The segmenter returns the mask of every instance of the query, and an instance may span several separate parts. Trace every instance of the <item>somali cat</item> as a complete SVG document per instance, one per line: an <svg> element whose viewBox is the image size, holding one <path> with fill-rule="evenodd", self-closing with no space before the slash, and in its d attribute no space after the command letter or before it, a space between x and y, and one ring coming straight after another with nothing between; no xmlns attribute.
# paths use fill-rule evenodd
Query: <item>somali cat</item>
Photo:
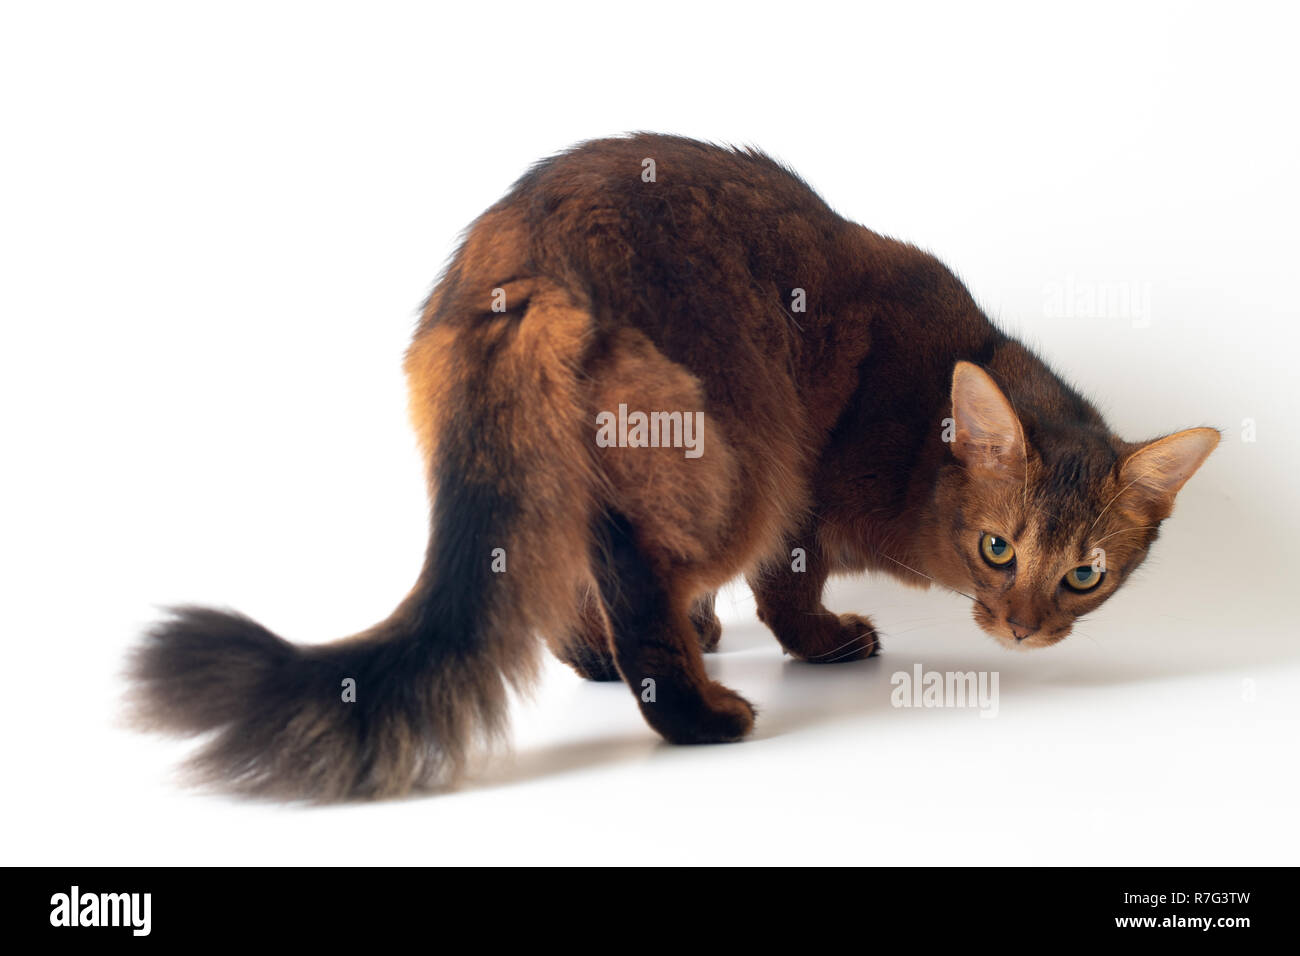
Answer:
<svg viewBox="0 0 1300 956"><path fill-rule="evenodd" d="M417 584L387 620L352 638L321 645L292 645L241 615L183 607L153 629L131 659L138 717L161 730L215 733L193 761L205 777L247 792L320 800L389 796L453 780L475 741L503 730L508 687L525 685L538 668L538 635L584 678L625 681L653 730L674 743L732 742L751 731L755 710L745 698L708 677L702 659L720 640L712 592L744 573L763 619L789 656L821 664L874 656L881 642L868 617L828 612L821 599L828 574L879 570L922 588L933 582L970 597L978 625L1009 648L1044 647L1063 640L1077 618L1109 599L1144 558L1179 490L1219 441L1215 429L1195 428L1139 444L1115 436L1094 408L1025 347L993 326L955 276L931 255L841 218L797 176L765 155L667 136L640 135L590 142L535 166L473 224L428 300L406 360L413 420L429 467L431 539Z"/></svg>

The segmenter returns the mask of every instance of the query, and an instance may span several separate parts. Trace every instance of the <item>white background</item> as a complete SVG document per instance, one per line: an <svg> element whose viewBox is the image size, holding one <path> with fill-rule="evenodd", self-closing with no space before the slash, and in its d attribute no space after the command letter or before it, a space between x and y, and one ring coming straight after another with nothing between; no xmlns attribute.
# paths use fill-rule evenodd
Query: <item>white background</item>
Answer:
<svg viewBox="0 0 1300 956"><path fill-rule="evenodd" d="M0 402L5 862L54 864L472 862L1297 863L1296 546L1297 165L1295 23L1277 7L1105 4L969 9L916 5L655 3L634 5L147 4L6 4L0 18ZM1189 486L1144 571L1060 648L1017 655L977 630L962 599L865 579L837 581L831 605L873 614L886 637L881 659L820 669L785 662L740 587L723 598L724 648L709 669L760 705L756 735L743 745L674 750L650 733L624 687L586 684L552 661L534 699L516 706L514 752L491 759L455 794L318 810L250 803L177 789L171 771L187 745L128 733L115 725L123 654L160 605L191 600L240 608L292 640L343 637L385 616L414 580L425 539L425 498L399 368L417 308L463 227L535 160L579 140L638 128L758 145L794 166L845 216L933 249L959 273L994 318L1038 347L1132 439L1205 423L1225 429L1225 442ZM1000 715L890 707L890 674L924 668L1000 672ZM1065 285L1149 296L1148 321L1079 300L1067 316L1050 303Z"/></svg>

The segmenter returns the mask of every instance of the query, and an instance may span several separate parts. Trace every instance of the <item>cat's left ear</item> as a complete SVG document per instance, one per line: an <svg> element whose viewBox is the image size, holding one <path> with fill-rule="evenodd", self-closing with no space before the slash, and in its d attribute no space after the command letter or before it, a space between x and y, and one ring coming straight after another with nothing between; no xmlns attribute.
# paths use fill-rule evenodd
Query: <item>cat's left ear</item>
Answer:
<svg viewBox="0 0 1300 956"><path fill-rule="evenodd" d="M1026 447L1021 424L1010 402L988 373L973 363L959 360L954 369L951 394L953 419L955 426L952 447L954 456L976 476L1022 481L1025 473Z"/></svg>
<svg viewBox="0 0 1300 956"><path fill-rule="evenodd" d="M1161 521L1171 513L1176 495L1219 443L1220 435L1216 429L1203 427L1185 430L1151 442L1130 455L1121 466L1119 476L1123 489L1122 494L1131 508L1141 512L1146 520Z"/></svg>

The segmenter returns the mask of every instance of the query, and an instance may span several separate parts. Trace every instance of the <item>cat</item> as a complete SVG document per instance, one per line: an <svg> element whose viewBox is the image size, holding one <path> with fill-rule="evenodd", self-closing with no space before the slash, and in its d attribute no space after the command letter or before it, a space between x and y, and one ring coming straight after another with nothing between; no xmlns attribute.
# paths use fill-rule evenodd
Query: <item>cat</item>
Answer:
<svg viewBox="0 0 1300 956"><path fill-rule="evenodd" d="M336 644L293 645L234 612L180 607L149 631L129 662L136 717L151 728L213 735L191 760L202 778L247 793L320 801L388 797L455 781L475 745L504 731L508 687L525 687L537 672L541 641L585 679L626 682L650 727L675 744L738 741L753 728L751 702L707 676L702 657L720 641L713 592L742 573L755 594L759 616L794 660L829 664L875 656L882 643L869 617L827 611L821 597L829 574L878 570L921 588L936 584L969 597L977 625L1008 648L1044 648L1068 636L1074 620L1108 600L1145 557L1179 490L1219 442L1215 428L1194 428L1136 444L1115 436L1096 409L1023 345L995 328L954 274L929 254L839 217L799 176L760 152L640 133L589 142L538 163L472 225L429 296L404 363L432 501L430 542L417 584L386 621ZM674 443L678 421L696 424L697 456Z"/></svg>

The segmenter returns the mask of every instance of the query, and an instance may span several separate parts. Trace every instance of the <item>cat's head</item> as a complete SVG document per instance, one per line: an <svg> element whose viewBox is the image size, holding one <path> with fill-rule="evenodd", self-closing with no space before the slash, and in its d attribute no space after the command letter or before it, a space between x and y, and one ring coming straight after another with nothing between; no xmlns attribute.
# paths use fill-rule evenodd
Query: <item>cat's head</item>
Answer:
<svg viewBox="0 0 1300 956"><path fill-rule="evenodd" d="M1112 435L1089 405L1084 421L1072 409L1050 404L1018 413L991 376L973 363L959 362L952 381L951 467L944 469L937 491L935 515L942 526L930 561L937 579L973 598L976 623L1009 647L1046 647L1068 636L1076 619L1104 603L1144 559L1162 521L1171 513L1175 496L1219 442L1219 432L1210 428L1192 428L1146 443L1128 443Z"/></svg>

